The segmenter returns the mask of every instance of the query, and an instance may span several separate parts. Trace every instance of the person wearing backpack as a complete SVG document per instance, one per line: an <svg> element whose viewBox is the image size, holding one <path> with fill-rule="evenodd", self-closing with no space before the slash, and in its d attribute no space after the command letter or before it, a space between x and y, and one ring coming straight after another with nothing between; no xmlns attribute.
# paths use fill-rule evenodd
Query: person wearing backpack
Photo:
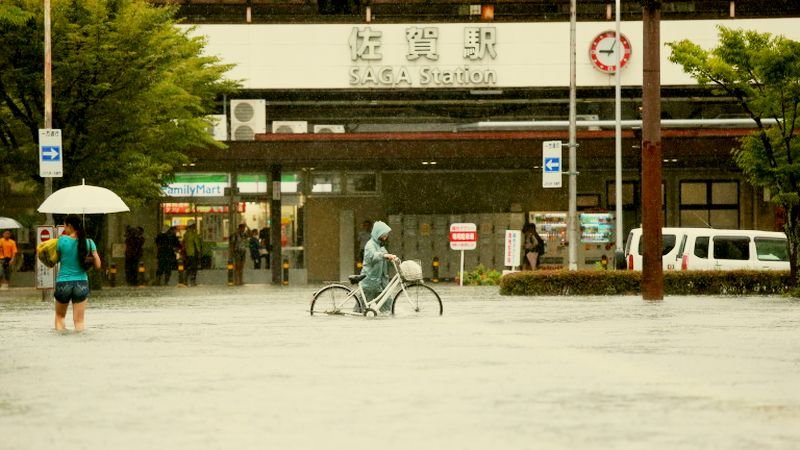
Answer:
<svg viewBox="0 0 800 450"><path fill-rule="evenodd" d="M72 303L73 319L75 331L81 331L85 329L84 320L86 301L89 295L89 285L87 271L93 267L97 269L101 269L101 260L94 242L87 238L80 218L76 215L68 215L64 221L64 233L58 238L57 249L59 256L60 265L54 291L55 302L55 330L60 331L65 330L65 318L70 301Z"/></svg>

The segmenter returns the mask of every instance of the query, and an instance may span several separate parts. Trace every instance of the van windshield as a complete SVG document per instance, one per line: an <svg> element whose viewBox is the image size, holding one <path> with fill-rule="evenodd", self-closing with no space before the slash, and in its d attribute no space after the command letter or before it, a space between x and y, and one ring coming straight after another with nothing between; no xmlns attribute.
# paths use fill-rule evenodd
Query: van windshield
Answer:
<svg viewBox="0 0 800 450"><path fill-rule="evenodd" d="M758 260L763 261L789 261L787 243L786 239L774 238L764 238L756 237L755 240L757 256Z"/></svg>

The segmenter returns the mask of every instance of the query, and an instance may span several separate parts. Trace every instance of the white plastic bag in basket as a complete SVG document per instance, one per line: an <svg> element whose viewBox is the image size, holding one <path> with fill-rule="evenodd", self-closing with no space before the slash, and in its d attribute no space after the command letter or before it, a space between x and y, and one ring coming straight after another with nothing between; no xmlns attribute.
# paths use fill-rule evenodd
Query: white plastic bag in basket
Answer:
<svg viewBox="0 0 800 450"><path fill-rule="evenodd" d="M423 279L422 269L420 264L416 261L411 260L407 260L400 263L400 268L402 275L405 280L414 281Z"/></svg>

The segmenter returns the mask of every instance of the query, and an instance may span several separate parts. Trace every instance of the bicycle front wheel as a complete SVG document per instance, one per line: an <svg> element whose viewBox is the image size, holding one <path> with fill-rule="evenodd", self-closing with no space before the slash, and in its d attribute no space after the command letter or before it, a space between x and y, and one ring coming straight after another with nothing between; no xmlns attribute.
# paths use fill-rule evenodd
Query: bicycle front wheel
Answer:
<svg viewBox="0 0 800 450"><path fill-rule="evenodd" d="M313 297L310 308L310 315L319 314L335 315L354 314L363 314L363 308L357 294L351 289L343 285L330 285L319 290Z"/></svg>
<svg viewBox="0 0 800 450"><path fill-rule="evenodd" d="M423 315L443 315L443 306L440 297L433 288L423 284L412 284L407 285L396 294L392 306L392 314L398 316Z"/></svg>

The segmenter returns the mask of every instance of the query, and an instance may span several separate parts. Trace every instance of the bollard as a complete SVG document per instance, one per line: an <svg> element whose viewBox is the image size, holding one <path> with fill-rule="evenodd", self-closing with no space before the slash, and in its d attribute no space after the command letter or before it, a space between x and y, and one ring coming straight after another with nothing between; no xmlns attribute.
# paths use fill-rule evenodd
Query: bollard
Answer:
<svg viewBox="0 0 800 450"><path fill-rule="evenodd" d="M431 281L435 283L439 282L439 268L440 264L439 259L438 257L434 257L432 263L432 277Z"/></svg>
<svg viewBox="0 0 800 450"><path fill-rule="evenodd" d="M116 281L117 268L115 263L110 264L109 275L109 279L110 285L111 287L115 287Z"/></svg>
<svg viewBox="0 0 800 450"><path fill-rule="evenodd" d="M282 269L283 277L282 284L284 285L288 285L289 283L289 263L288 259L284 259L282 265Z"/></svg>
<svg viewBox="0 0 800 450"><path fill-rule="evenodd" d="M138 268L138 272L137 277L138 275L137 285L142 286L146 285L145 284L145 267L144 262L140 262Z"/></svg>
<svg viewBox="0 0 800 450"><path fill-rule="evenodd" d="M234 264L232 259L229 259L227 263L227 280L228 286L230 286L234 285Z"/></svg>
<svg viewBox="0 0 800 450"><path fill-rule="evenodd" d="M357 260L355 266L357 274L358 273L360 273L360 272L363 267L363 262L359 260L358 262Z"/></svg>
<svg viewBox="0 0 800 450"><path fill-rule="evenodd" d="M178 285L181 286L185 287L186 285L185 274L184 268L185 269L183 260L179 259L177 263L178 279Z"/></svg>

